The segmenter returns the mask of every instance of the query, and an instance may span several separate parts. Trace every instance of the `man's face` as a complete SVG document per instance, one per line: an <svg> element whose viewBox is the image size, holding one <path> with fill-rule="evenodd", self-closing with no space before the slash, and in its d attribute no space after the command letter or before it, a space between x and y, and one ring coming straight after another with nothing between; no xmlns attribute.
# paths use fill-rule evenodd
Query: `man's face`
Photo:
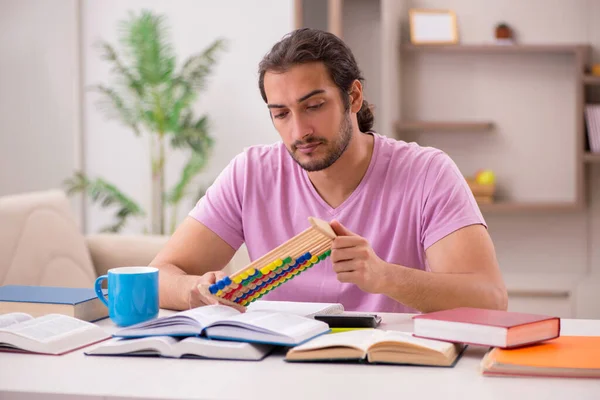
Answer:
<svg viewBox="0 0 600 400"><path fill-rule="evenodd" d="M343 154L352 137L352 127L349 112L345 112L339 89L330 78L323 63L308 63L295 66L283 73L267 72L264 77L264 86L273 122L292 158L306 171L318 171L329 167Z"/></svg>

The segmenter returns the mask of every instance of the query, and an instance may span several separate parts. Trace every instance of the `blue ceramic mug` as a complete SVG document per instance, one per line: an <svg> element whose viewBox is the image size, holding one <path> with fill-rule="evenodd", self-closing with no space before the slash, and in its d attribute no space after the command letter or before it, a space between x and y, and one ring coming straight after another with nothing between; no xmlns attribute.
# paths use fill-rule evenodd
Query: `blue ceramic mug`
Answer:
<svg viewBox="0 0 600 400"><path fill-rule="evenodd" d="M109 308L109 318L119 326L127 326L146 321L151 319L157 317L159 309L158 274L158 269L153 267L120 267L118 268L109 269L107 275L103 275L97 278L95 282L95 291L100 300ZM108 281L108 302L102 292L102 283L106 278Z"/></svg>

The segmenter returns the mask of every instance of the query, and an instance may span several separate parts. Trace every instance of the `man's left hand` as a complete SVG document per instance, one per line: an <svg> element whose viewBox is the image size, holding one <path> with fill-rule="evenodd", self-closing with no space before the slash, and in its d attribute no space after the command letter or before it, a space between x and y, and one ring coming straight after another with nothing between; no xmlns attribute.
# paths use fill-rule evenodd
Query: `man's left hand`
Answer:
<svg viewBox="0 0 600 400"><path fill-rule="evenodd" d="M358 286L362 291L373 293L381 293L384 281L384 268L386 263L377 256L367 240L349 230L338 221L334 220L330 224L333 229L338 236L334 240L332 245L331 258L333 269L336 272L338 280L345 283L352 283Z"/></svg>

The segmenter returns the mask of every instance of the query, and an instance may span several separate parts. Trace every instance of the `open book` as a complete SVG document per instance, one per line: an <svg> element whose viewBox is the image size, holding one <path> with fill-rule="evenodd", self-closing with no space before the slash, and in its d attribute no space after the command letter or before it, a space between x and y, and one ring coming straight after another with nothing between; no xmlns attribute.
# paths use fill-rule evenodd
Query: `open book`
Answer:
<svg viewBox="0 0 600 400"><path fill-rule="evenodd" d="M286 357L286 361L357 361L371 363L404 364L452 367L462 352L464 345L414 337L411 333L394 331L388 331L372 329L351 331L329 335L319 337L299 346L295 347L288 351Z"/></svg>
<svg viewBox="0 0 600 400"><path fill-rule="evenodd" d="M212 340L196 337L178 338L166 336L156 336L152 337L133 339L114 338L85 351L85 355L157 356L177 358L202 358L258 361L264 358L274 347L270 345L240 342Z"/></svg>
<svg viewBox="0 0 600 400"><path fill-rule="evenodd" d="M118 331L113 337L134 338L153 336L205 336L215 339L262 343L289 346L297 345L324 333L329 332L329 327L326 323L309 318L294 314L265 311L251 311L242 313L230 307L222 305L204 306L138 324Z"/></svg>
<svg viewBox="0 0 600 400"><path fill-rule="evenodd" d="M109 334L99 327L91 323L79 320L75 318L58 314L50 314L36 318L24 313L8 313L0 316L0 350L7 351L17 351L58 355L110 338Z"/></svg>

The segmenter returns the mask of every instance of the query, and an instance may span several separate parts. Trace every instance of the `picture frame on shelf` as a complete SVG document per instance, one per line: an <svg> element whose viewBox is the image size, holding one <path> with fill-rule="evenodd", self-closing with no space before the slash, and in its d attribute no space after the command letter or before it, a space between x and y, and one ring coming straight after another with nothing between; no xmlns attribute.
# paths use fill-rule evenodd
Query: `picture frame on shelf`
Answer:
<svg viewBox="0 0 600 400"><path fill-rule="evenodd" d="M409 9L410 39L411 43L417 45L437 45L458 44L458 32L456 14L450 10L428 9Z"/></svg>

